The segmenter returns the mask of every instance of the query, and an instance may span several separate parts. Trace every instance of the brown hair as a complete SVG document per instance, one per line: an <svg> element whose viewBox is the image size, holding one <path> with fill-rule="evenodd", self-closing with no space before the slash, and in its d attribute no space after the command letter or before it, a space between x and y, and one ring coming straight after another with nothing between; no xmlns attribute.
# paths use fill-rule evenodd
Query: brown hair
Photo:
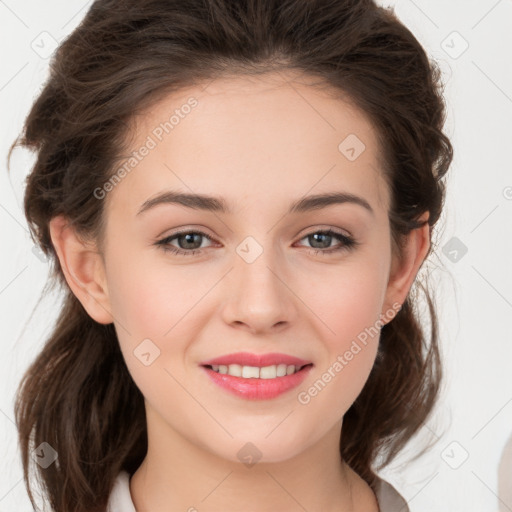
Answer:
<svg viewBox="0 0 512 512"><path fill-rule="evenodd" d="M31 448L46 442L58 452L58 459L46 469L34 466L54 512L104 512L116 476L122 468L133 475L147 451L146 424L143 396L128 373L112 323L104 326L91 319L66 283L49 234L49 220L60 213L67 217L80 235L101 241L105 205L92 194L108 180L122 152L132 117L167 94L182 87L229 74L254 74L277 70L297 70L316 77L348 97L373 121L382 142L383 170L393 198L389 214L392 238L398 248L403 234L423 225L417 219L428 210L430 231L440 217L445 195L443 178L452 160L452 146L443 131L445 112L439 68L428 57L418 41L389 9L380 8L372 0L249 0L238 2L215 0L96 0L78 28L62 43L51 60L50 76L28 115L22 134L10 147L24 146L36 152L37 158L27 180L24 207L32 236L52 262L51 280L65 288L64 304L56 325L19 385L15 408L25 480L31 503L35 505L28 478ZM428 417L439 394L441 373L436 310L427 288L423 287L430 312L430 341L420 327L417 297L410 292L397 316L382 328L377 358L362 392L344 416L340 454L356 472L373 487L377 456L382 456L381 468L390 462Z"/></svg>

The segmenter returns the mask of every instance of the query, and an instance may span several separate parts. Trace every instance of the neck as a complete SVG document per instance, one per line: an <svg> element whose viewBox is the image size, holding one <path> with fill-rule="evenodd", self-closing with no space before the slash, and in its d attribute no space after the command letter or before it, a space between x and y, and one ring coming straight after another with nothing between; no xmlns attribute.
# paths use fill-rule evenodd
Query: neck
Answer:
<svg viewBox="0 0 512 512"><path fill-rule="evenodd" d="M325 436L304 451L286 460L277 462L264 462L264 453L261 461L249 466L239 461L228 460L192 443L148 411L148 452L143 462L131 478L130 491L137 512L147 512L157 510L163 512L185 511L190 512L206 509L211 512L222 512L240 510L247 512L262 512L278 510L317 510L339 512L377 511L378 507L373 493L367 484L341 460L339 449L341 421Z"/></svg>

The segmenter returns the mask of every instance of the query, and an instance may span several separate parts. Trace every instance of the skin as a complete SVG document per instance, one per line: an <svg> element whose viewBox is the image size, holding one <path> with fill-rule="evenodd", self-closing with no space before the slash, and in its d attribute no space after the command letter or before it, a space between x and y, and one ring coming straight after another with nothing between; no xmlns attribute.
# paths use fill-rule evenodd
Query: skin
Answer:
<svg viewBox="0 0 512 512"><path fill-rule="evenodd" d="M386 324L393 304L402 304L430 247L428 226L410 232L401 260L392 255L388 212L390 193L383 179L376 133L370 121L354 106L288 73L272 73L255 78L231 77L177 91L134 120L134 136L130 141L131 149L139 148L156 127L193 95L199 103L106 197L106 241L101 253L94 242L80 239L62 216L51 220L51 236L69 285L92 318L101 323L114 323L128 369L145 398L149 446L147 456L130 481L130 491L137 511L191 510L260 512L273 510L378 511L377 501L369 486L340 459L339 444L343 416L361 391L374 362L378 345L377 335L307 404L298 403L297 394L311 387L361 333L382 318ZM288 353L313 362L314 366L303 385L271 400L246 400L229 394L211 382L198 365L208 359L237 351ZM233 210L232 214L205 212L167 203L136 215L143 202L166 189L222 196ZM336 191L350 192L367 199L375 214L354 203L339 204L305 213L286 214L290 204L303 196ZM205 232L214 239L198 238L202 253L182 256L166 252L154 243L173 234L180 228ZM352 236L360 245L329 254L313 253L342 245L338 239L316 243L310 235L327 228ZM337 147L351 133L365 143L365 149L355 161L350 162ZM235 250L247 236L253 237L264 251L249 264ZM159 356L147 367L133 352L147 338L160 350ZM262 456L251 468L242 463L236 454L249 441L257 447ZM189 251L183 238L175 238L169 245Z"/></svg>

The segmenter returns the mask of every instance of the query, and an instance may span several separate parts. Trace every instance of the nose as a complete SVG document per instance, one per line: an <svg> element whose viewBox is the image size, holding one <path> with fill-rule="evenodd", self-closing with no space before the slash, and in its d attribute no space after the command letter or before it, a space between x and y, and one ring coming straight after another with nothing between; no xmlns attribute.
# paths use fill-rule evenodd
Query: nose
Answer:
<svg viewBox="0 0 512 512"><path fill-rule="evenodd" d="M253 334L275 333L284 329L294 321L297 315L296 298L287 281L287 274L272 255L272 250L264 250L252 263L237 255L234 259L234 268L227 275L224 283L226 300L222 312L223 320L228 324L234 327L246 330Z"/></svg>

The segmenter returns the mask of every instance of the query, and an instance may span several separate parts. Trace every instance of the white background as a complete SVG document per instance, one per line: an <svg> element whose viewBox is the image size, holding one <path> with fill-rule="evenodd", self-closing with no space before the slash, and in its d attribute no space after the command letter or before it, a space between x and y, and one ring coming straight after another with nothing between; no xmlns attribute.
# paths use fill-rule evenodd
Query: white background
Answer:
<svg viewBox="0 0 512 512"><path fill-rule="evenodd" d="M446 380L441 399L435 413L400 458L382 473L408 500L411 512L512 511L512 287L512 153L512 0L399 0L381 3L392 7L443 69L448 107L447 133L455 148L455 158L449 174L446 209L438 226L437 250L420 274L428 273L436 289ZM14 152L9 175L6 169L6 155L47 75L48 58L45 52L53 51L52 40L60 41L78 25L91 3L80 0L23 1L0 0L0 130L0 217L1 239L0 266L0 308L2 335L0 418L0 512L32 511L23 485L13 414L13 397L22 373L38 352L57 314L59 297L46 297L33 312L46 280L48 265L34 254L22 208L24 179L34 159L23 151ZM455 237L468 248L466 253L453 262L445 245ZM429 439L437 440L433 447L419 459L407 465L402 464Z"/></svg>

